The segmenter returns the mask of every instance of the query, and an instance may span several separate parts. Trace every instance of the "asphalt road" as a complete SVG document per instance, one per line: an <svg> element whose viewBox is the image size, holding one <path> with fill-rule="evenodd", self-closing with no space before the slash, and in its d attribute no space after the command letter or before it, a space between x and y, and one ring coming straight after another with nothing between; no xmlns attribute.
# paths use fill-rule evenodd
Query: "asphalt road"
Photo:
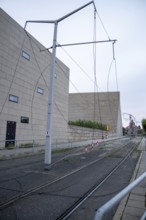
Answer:
<svg viewBox="0 0 146 220"><path fill-rule="evenodd" d="M39 185L50 183L48 186L23 198L20 199L12 204L8 207L0 211L0 220L9 219L22 219L20 220L47 219L52 220L56 219L72 204L77 200L96 182L100 182L103 177L110 170L120 161L121 155L115 154L117 156L111 155L89 166L85 169L82 169L78 172L51 184L51 182L77 168L89 163L98 158L100 159L103 154L111 148L115 148L122 143L116 142L116 144L112 144L106 148L98 148L86 154L82 149L78 152L73 153L51 167L50 171L44 171L43 155L41 155L6 161L1 161L0 172L0 202L2 203L12 197L17 196ZM95 211L98 208L108 200L116 193L128 184L132 174L138 158L138 152L135 152L134 154L121 169L121 170L114 174L112 178L108 180L104 186L100 188L97 192L72 215L69 219L94 219ZM65 156L65 153L54 155L52 161L54 162ZM108 219L112 219L113 211L108 218Z"/></svg>

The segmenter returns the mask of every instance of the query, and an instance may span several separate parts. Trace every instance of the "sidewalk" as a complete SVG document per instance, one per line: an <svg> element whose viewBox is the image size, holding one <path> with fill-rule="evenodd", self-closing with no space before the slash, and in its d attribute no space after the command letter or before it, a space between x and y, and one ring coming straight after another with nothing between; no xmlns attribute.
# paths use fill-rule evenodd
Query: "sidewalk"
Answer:
<svg viewBox="0 0 146 220"><path fill-rule="evenodd" d="M113 220L140 220L146 210L146 179L145 179L136 187L134 189L129 195L122 200L114 217ZM138 150L142 151L141 152L141 154L131 181L132 181L137 178L143 173L146 171L146 139L144 138L143 138L140 145Z"/></svg>

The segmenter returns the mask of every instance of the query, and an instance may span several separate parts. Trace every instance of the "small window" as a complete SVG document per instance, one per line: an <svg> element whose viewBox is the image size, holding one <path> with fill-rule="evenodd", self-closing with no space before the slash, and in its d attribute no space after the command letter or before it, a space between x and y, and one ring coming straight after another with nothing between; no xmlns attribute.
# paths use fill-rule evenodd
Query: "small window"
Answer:
<svg viewBox="0 0 146 220"><path fill-rule="evenodd" d="M44 89L38 87L37 89L37 93L44 94Z"/></svg>
<svg viewBox="0 0 146 220"><path fill-rule="evenodd" d="M17 103L18 103L18 96L10 95L9 96L9 101L11 101Z"/></svg>
<svg viewBox="0 0 146 220"><path fill-rule="evenodd" d="M29 121L29 118L27 117L21 116L21 123L27 123L28 125Z"/></svg>
<svg viewBox="0 0 146 220"><path fill-rule="evenodd" d="M22 52L22 57L23 57L28 60L30 60L30 56L27 52L23 51Z"/></svg>

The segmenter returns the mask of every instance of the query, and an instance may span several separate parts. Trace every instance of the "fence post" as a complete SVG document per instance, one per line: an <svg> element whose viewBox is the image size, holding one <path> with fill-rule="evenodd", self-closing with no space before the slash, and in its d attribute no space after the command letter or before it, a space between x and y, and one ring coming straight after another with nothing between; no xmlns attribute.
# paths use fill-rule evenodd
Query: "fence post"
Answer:
<svg viewBox="0 0 146 220"><path fill-rule="evenodd" d="M14 144L15 152L15 157L17 154L17 140L15 140L15 146Z"/></svg>
<svg viewBox="0 0 146 220"><path fill-rule="evenodd" d="M56 150L57 148L57 137L56 139Z"/></svg>
<svg viewBox="0 0 146 220"><path fill-rule="evenodd" d="M33 143L32 152L34 153L35 142L33 138Z"/></svg>

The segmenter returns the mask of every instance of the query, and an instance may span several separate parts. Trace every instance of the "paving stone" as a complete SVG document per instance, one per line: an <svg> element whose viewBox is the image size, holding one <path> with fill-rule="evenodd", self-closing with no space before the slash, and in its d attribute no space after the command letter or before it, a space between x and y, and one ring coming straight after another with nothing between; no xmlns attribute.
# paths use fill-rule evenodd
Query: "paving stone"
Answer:
<svg viewBox="0 0 146 220"><path fill-rule="evenodd" d="M135 217L139 217L139 220L145 211L145 209L144 208L140 208L132 207L127 206L125 209L124 214L126 215L133 216L133 219ZM129 218L126 219L129 220Z"/></svg>
<svg viewBox="0 0 146 220"><path fill-rule="evenodd" d="M145 206L144 201L134 200L129 199L127 205L128 207L139 208L145 208Z"/></svg>
<svg viewBox="0 0 146 220"><path fill-rule="evenodd" d="M144 213L146 209L145 204L146 196L145 198L146 192L146 179L144 179L137 187L133 189L133 190L130 194L129 198L127 197L128 198L128 202L122 200L121 204L120 204L118 209L114 218L114 220L139 220L142 216ZM142 150L141 159L138 163L137 165L138 169L136 168L138 170L135 170L135 177L137 178L145 172L146 172L146 151L144 151L145 145L143 148L143 144L145 141L145 139L143 139L139 147L140 150Z"/></svg>
<svg viewBox="0 0 146 220"><path fill-rule="evenodd" d="M129 198L129 199L138 201L145 202L145 196L141 196L133 194L131 194Z"/></svg>

